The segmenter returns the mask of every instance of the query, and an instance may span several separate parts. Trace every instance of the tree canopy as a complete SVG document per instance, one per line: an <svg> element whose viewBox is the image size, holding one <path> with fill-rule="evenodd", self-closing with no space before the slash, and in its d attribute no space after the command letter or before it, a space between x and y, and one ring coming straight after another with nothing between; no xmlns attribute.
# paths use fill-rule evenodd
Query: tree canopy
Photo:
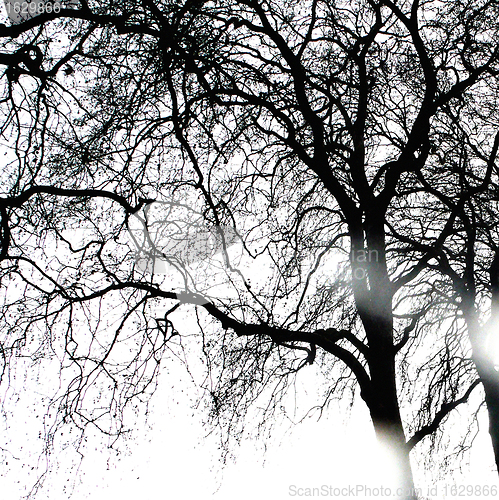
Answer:
<svg viewBox="0 0 499 500"><path fill-rule="evenodd" d="M60 385L49 400L56 414L51 433L70 421L83 431L89 424L118 437L123 430L123 409L151 392L162 358L183 346L175 316L181 309L196 314L207 376L203 384L213 421L231 435L239 433L246 408L263 392L270 398L261 420L270 421L290 381L307 365L318 364L324 372L325 399L342 396L347 388L355 389L368 407L377 436L390 444L400 466L400 498L415 498L409 452L427 436L437 444L445 418L480 385L484 390L498 464L499 383L491 346L497 312L497 186L499 38L499 2L359 0L355 1L145 1L72 2L0 28L2 65L1 128L4 157L1 200L2 384L42 363L57 367Z"/></svg>

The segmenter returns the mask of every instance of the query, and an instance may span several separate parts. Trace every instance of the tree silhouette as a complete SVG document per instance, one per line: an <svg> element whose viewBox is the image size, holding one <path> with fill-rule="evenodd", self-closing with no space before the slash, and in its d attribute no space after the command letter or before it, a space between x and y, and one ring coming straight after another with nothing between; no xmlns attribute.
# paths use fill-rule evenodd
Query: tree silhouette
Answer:
<svg viewBox="0 0 499 500"><path fill-rule="evenodd" d="M499 335L497 328L498 273L499 255L497 245L497 169L495 162L499 145L499 133L496 134L489 155L485 154L477 145L478 134L466 132L456 119L456 114L452 114L456 153L448 161L450 165L448 182L443 190L432 186L431 176L423 181L426 189L436 200L434 207L436 211L443 208L453 215L454 220L440 249L433 255L436 262L432 267L439 270L448 280L442 290L447 289L448 297L447 307L461 314L467 329L473 353L472 357L485 392L485 399L489 416L489 430L492 440L496 464L499 471L499 361L497 354ZM449 197L449 186L454 186L458 194ZM481 117L488 116L486 110ZM417 247L418 242L410 241ZM418 244L422 251L424 245Z"/></svg>
<svg viewBox="0 0 499 500"><path fill-rule="evenodd" d="M2 101L2 133L7 155L0 209L2 221L2 283L9 286L2 313L4 379L18 356L55 356L60 364L64 390L54 399L60 423L71 421L83 430L89 423L119 436L123 409L150 389L165 351L181 337L171 321L178 308L196 304L209 375L204 386L212 404L212 420L233 434L248 405L271 386L271 399L262 419L270 419L291 378L306 365L318 362L329 378L326 399L354 384L368 408L377 436L390 445L400 467L400 498L415 498L409 451L426 436L434 434L453 408L466 401L481 377L491 416L495 410L476 352L472 360L465 327L448 278L474 244L475 219L465 217L475 186L493 188L497 147L493 110L497 102L498 49L497 2L359 2L144 1L139 4L125 1L92 3L40 14L16 25L0 27L2 42L0 61L6 68ZM155 202L184 207L183 215L168 219L169 224L197 225L187 214L194 211L209 234L219 233L216 252L203 252L207 259L189 258L164 275L139 262L127 238L132 218ZM471 286L465 313L473 347L478 323L470 322L477 298ZM236 263L227 234L239 237L243 255ZM150 314L148 304L160 301L166 305L162 317ZM104 318L119 303L118 327ZM489 224L497 209L491 204L483 224ZM469 288L473 268L459 278ZM414 394L420 394L422 404L414 409ZM106 402L97 407L88 402L94 397ZM464 151L473 150L473 157L465 162ZM494 274L485 295L494 291ZM146 227L143 240L153 242Z"/></svg>

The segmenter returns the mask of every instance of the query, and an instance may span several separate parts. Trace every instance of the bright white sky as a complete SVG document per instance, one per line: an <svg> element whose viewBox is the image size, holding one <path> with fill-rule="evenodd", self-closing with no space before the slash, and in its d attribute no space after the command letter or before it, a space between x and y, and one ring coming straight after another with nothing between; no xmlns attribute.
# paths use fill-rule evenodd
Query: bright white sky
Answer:
<svg viewBox="0 0 499 500"><path fill-rule="evenodd" d="M165 376L158 392L150 422L154 429L148 432L138 432L136 442L131 445L132 454L118 462L114 459L107 470L107 456L96 451L95 456L88 456L82 468L85 475L74 496L75 500L107 500L111 498L130 500L139 498L172 499L252 500L256 498L278 500L291 498L289 485L304 487L369 485L374 488L389 485L382 454L377 448L373 432L368 422L368 415L363 403L356 404L349 424L345 425L337 414L318 422L313 418L295 428L289 435L285 436L286 426L277 429L276 438L271 441L266 455L251 441L241 447L239 459L235 465L229 465L225 471L222 484L218 492L212 496L217 487L217 475L209 471L211 466L216 465L216 443L212 438L204 442L200 414L193 417L186 399L176 391L173 398L171 379ZM472 469L449 478L449 487L455 481L459 484L470 485L499 484L496 473L492 472L492 455L484 421L482 434L476 443ZM441 493L435 499L444 499L442 484ZM355 498L375 498L370 496L362 495ZM266 465L261 463L265 456ZM425 488L430 485L419 484Z"/></svg>
<svg viewBox="0 0 499 500"><path fill-rule="evenodd" d="M190 409L189 402L195 390L184 370L172 363L165 363L169 373L163 372L158 390L154 398L149 423L151 428L139 427L129 445L130 454L119 459L109 454L98 439L90 443L88 452L80 471L81 482L77 482L72 500L198 499L229 500L269 499L280 500L295 498L289 494L291 484L300 487L346 487L360 484L374 488L389 485L386 462L376 443L365 405L360 401L354 406L349 424L344 422L339 409L333 402L329 411L319 422L313 417L290 430L288 423L277 427L264 455L260 443L246 441L240 449L238 462L227 466L219 489L221 475L217 463L218 452L214 438L203 439L202 414ZM486 418L482 418L481 432L474 446L471 470L464 466L462 473L449 474L446 479L449 488L454 483L466 485L499 485L497 474L493 470L493 459L487 432ZM66 466L63 452L58 457L62 465L48 478L46 486L37 499L49 500L67 498L62 489L68 487L75 475ZM1 499L18 499L26 486L26 475L13 460L14 465L10 474L0 479ZM316 380L313 365L302 372L301 402L304 411L315 402L314 396ZM452 497L443 495L445 483L441 483L439 496L429 496L434 500ZM353 498L393 498L387 497L359 495ZM427 489L429 485L421 481L418 486ZM18 421L24 420L25 415L19 415ZM303 390L306 385L308 394Z"/></svg>
<svg viewBox="0 0 499 500"><path fill-rule="evenodd" d="M376 443L365 405L361 401L354 406L350 422L346 424L333 403L328 415L319 421L312 417L289 432L289 425L284 425L277 429L265 455L255 442L245 442L240 450L238 461L226 468L220 490L212 496L218 485L217 474L210 472L210 466L216 465L217 452L214 438L203 441L202 416L189 410L188 397L172 389L171 373L164 378L156 396L156 401L150 422L153 428L149 433L138 434L130 456L111 464L110 471L106 470L106 456L95 454L83 468L87 476L75 496L75 500L90 499L94 500L152 498L160 500L173 498L177 499L252 500L256 498L277 500L293 498L290 494L290 486L305 487L368 485L373 488L383 486L388 488L387 464ZM449 487L454 483L466 485L499 485L497 474L493 470L493 458L487 432L486 419L482 419L482 432L476 442L472 456L473 464L471 469L464 467L462 473L457 472L446 480ZM305 385L314 384L314 370L311 366L303 376ZM433 499L444 499L444 483L441 482L439 495ZM312 402L313 388L309 398L303 394L303 403ZM360 495L354 498L375 498L375 496ZM429 485L419 482L425 493ZM189 381L185 376L183 383L188 387Z"/></svg>

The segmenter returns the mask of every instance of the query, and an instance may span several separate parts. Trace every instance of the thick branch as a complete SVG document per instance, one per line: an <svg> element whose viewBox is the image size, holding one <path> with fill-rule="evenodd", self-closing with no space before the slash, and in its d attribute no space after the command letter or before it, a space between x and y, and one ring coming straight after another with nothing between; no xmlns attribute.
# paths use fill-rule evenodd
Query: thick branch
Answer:
<svg viewBox="0 0 499 500"><path fill-rule="evenodd" d="M342 338L350 338L353 334L347 331L332 329L323 330L321 329L314 332L308 332L292 331L285 329L273 327L264 323L256 324L248 324L242 323L224 313L211 303L202 304L203 306L211 316L220 321L224 329L232 329L239 336L247 336L256 335L267 336L277 343L297 341L298 342L304 342L317 345L341 360L350 368L356 377L361 389L361 394L364 400L368 400L370 393L370 379L364 367L356 357L349 351L337 345L336 342ZM363 349L368 349L365 345Z"/></svg>
<svg viewBox="0 0 499 500"><path fill-rule="evenodd" d="M155 200L139 198L139 203L134 207L122 196L116 193L110 191L95 189L72 189L60 188L53 186L41 185L39 186L33 186L24 191L18 196L4 198L0 198L0 208L13 207L19 207L33 196L37 194L45 194L66 197L97 197L110 199L120 204L125 209L128 214L136 213L145 204Z"/></svg>
<svg viewBox="0 0 499 500"><path fill-rule="evenodd" d="M480 384L480 380L475 380L462 397L450 403L443 403L440 410L436 414L432 422L424 426L420 429L411 437L407 443L408 448L411 449L425 437L431 434L437 429L444 418L454 409L461 404L466 403L471 393L476 386Z"/></svg>

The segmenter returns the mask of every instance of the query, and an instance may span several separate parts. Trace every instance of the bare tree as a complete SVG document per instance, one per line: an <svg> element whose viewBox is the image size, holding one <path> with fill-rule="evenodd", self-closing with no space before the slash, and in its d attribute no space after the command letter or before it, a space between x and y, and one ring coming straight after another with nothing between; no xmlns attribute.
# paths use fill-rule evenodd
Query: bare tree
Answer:
<svg viewBox="0 0 499 500"><path fill-rule="evenodd" d="M466 326L472 351L472 358L484 390L489 419L489 431L492 441L496 465L499 471L499 369L498 347L499 341L497 302L499 262L497 224L497 173L496 157L499 146L499 133L491 140L490 134L484 142L483 130L472 130L462 125L457 118L465 112L460 104L457 109L449 110L449 136L448 181L445 186L432 185L433 175L420 176L425 188L435 201L433 205L435 212L441 210L453 214L453 220L439 246L434 251L432 268L439 271L446 279L440 288L441 296L447 296L447 307L462 316L461 323ZM499 129L491 110L486 107L477 112L477 118L489 123L488 132ZM411 244L421 252L427 252L429 247L412 239Z"/></svg>
<svg viewBox="0 0 499 500"><path fill-rule="evenodd" d="M17 355L56 356L65 375L65 391L55 400L61 422L70 420L83 429L90 423L119 436L122 410L152 385L165 350L180 339L171 319L182 304L196 304L209 375L205 384L214 420L232 432L249 404L270 387L269 419L292 376L307 364L319 363L330 378L326 398L353 384L368 407L377 437L388 442L401 468L400 497L415 498L409 453L414 446L437 429L455 406L466 401L478 383L457 308L442 316L442 288L437 280L446 264L432 265L452 235L465 198L449 179L456 153L450 117L463 129L473 126L482 145L491 140L490 123L477 112L479 99L492 109L497 91L498 51L497 2L351 2L244 2L103 2L45 12L1 30L3 63L2 132L7 153L0 209L2 220L2 283L18 290L7 295L2 308L4 380ZM133 215L144 220L154 200L184 208L184 216L167 220L176 224L192 209L201 218L185 222L217 236L217 252L204 252L204 259L171 260L165 248L153 249L174 267L165 275L141 264L126 240ZM100 384L101 408L85 406L87 390ZM236 262L227 235L237 235L243 256ZM159 301L166 303L163 316L151 315L148 304ZM119 302L118 327L104 319ZM421 361L414 354L423 343L432 353ZM410 408L416 386L422 398L420 408ZM430 203L445 190L450 203ZM144 242L153 243L147 228ZM78 228L82 238L71 236Z"/></svg>

